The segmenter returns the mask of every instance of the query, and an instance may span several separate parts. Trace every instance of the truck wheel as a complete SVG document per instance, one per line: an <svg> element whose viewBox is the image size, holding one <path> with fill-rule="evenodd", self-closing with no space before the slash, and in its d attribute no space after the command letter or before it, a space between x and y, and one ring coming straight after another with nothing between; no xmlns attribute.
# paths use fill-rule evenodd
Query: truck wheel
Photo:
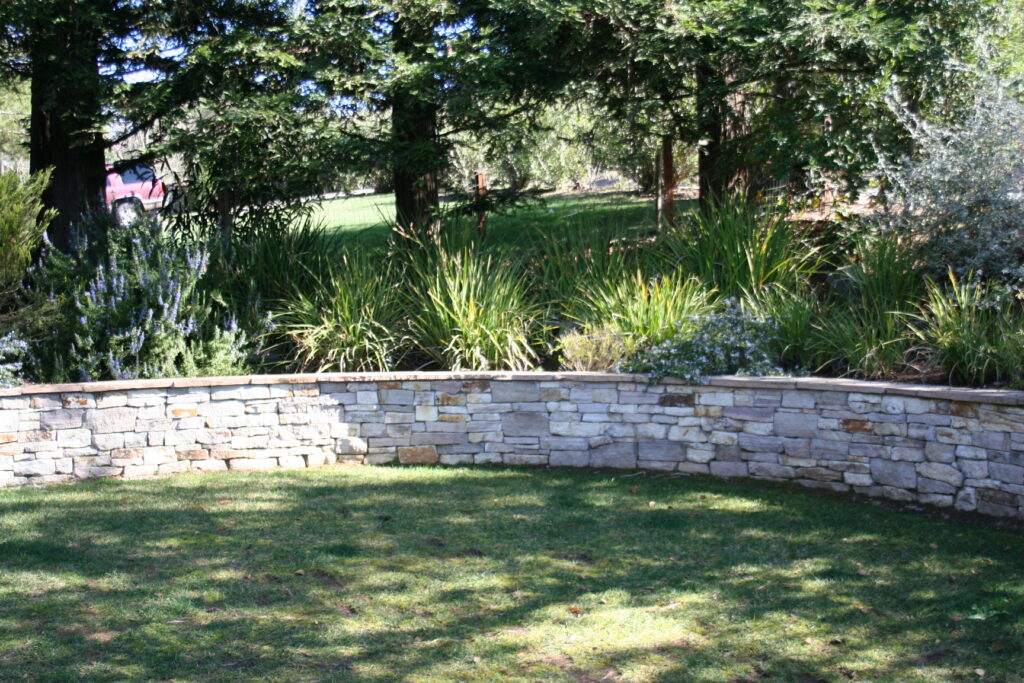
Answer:
<svg viewBox="0 0 1024 683"><path fill-rule="evenodd" d="M123 227L129 226L140 218L143 212L141 205L138 201L128 201L120 202L114 206L114 214L119 224Z"/></svg>

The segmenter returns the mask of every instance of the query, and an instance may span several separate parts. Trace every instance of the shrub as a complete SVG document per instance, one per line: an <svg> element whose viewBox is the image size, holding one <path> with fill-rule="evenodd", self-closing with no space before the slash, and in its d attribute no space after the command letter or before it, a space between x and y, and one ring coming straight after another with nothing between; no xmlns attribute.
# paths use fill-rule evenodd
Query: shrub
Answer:
<svg viewBox="0 0 1024 683"><path fill-rule="evenodd" d="M694 317L679 326L679 331L667 340L642 352L624 364L626 371L649 373L653 381L668 376L695 383L703 383L710 375L729 374L757 376L783 373L772 349L776 328L773 322L744 311L736 299L726 300L724 309L714 313Z"/></svg>
<svg viewBox="0 0 1024 683"><path fill-rule="evenodd" d="M460 370L531 369L538 359L532 343L539 322L539 308L528 299L523 278L516 270L496 261L490 256L463 249L451 251L438 243L413 256L409 277L411 281L404 301L409 317L412 342L425 357L442 368Z"/></svg>
<svg viewBox="0 0 1024 683"><path fill-rule="evenodd" d="M911 345L911 338L904 314L897 311L879 310L873 307L862 307L850 302L833 303L826 306L815 324L809 345L811 370L839 376L855 376L871 379L891 377L905 366Z"/></svg>
<svg viewBox="0 0 1024 683"><path fill-rule="evenodd" d="M789 288L773 285L744 300L744 306L757 318L774 321L775 325L775 334L772 341L772 356L780 360L781 366L792 372L802 374L807 372L811 363L811 343L813 336L815 322L820 312L820 306L814 291L807 286Z"/></svg>
<svg viewBox="0 0 1024 683"><path fill-rule="evenodd" d="M388 260L382 262L375 254L342 252L339 265L310 287L295 287L290 298L278 305L281 309L274 317L276 325L273 336L286 338L296 368L303 371L381 371L393 369L402 355L402 340L398 331L401 319L397 272Z"/></svg>
<svg viewBox="0 0 1024 683"><path fill-rule="evenodd" d="M710 310L711 293L696 279L684 277L678 273L650 280L638 271L631 276L589 285L592 289L579 296L571 309L588 328L608 328L617 331L626 343L628 353L634 352L644 345L657 344L676 332L679 325Z"/></svg>
<svg viewBox="0 0 1024 683"><path fill-rule="evenodd" d="M900 233L871 231L856 238L852 252L852 262L840 268L832 280L834 292L815 324L806 349L813 370L876 379L890 377L905 367L911 344L911 336L906 320L906 314L916 309L920 296L922 282L917 266L917 253Z"/></svg>
<svg viewBox="0 0 1024 683"><path fill-rule="evenodd" d="M538 247L529 254L528 262L530 281L537 289L537 299L546 306L550 320L558 320L567 318L578 319L583 315L573 305L581 302L579 293L596 290L618 280L624 273L636 269L636 259L642 253L623 236L629 231L626 225L610 220L594 223L577 222L556 231L550 226L545 226L543 231L538 229L533 236Z"/></svg>
<svg viewBox="0 0 1024 683"><path fill-rule="evenodd" d="M11 331L0 338L0 388L13 386L22 383L21 373L24 359L27 349L27 344L17 336L15 332Z"/></svg>
<svg viewBox="0 0 1024 683"><path fill-rule="evenodd" d="M563 334L559 340L558 347L561 357L561 366L564 370L586 372L604 372L617 370L621 364L631 353L629 339L616 327L605 326L594 329L573 329Z"/></svg>
<svg viewBox="0 0 1024 683"><path fill-rule="evenodd" d="M995 300L988 296L984 287L969 280L960 280L950 271L948 287L943 287L933 281L928 282L928 302L913 319L911 327L919 342L918 349L925 359L944 371L952 384L980 385L994 383L1008 383L1019 386L1024 382L1024 323L1018 306L1005 299Z"/></svg>
<svg viewBox="0 0 1024 683"><path fill-rule="evenodd" d="M82 381L215 374L235 374L243 370L245 338L231 316L213 314L213 297L199 287L206 271L207 253L199 247L180 246L168 238L154 221L142 220L123 227L105 213L82 219L91 240L77 239L71 255L48 249L41 268L34 273L25 297L30 307L55 306L61 323L49 329L35 329L30 341L30 367L37 378L49 381Z"/></svg>
<svg viewBox="0 0 1024 683"><path fill-rule="evenodd" d="M39 173L26 181L13 171L0 174L0 251L4 255L0 259L0 309L4 307L5 300L14 292L25 275L34 251L38 248L47 225L56 216L54 211L44 211L41 196L49 182L49 172Z"/></svg>
<svg viewBox="0 0 1024 683"><path fill-rule="evenodd" d="M742 195L713 202L706 212L697 212L682 220L678 229L668 231L658 240L667 257L679 268L718 290L723 296L736 297L755 292L774 284L789 287L798 285L817 270L820 261L818 249L801 239L795 227L787 220L785 212L775 207L764 207L748 201Z"/></svg>
<svg viewBox="0 0 1024 683"><path fill-rule="evenodd" d="M980 86L968 111L955 123L938 123L917 118L902 106L894 106L913 139L916 155L887 165L884 170L891 186L889 209L882 217L886 225L922 242L927 274L938 280L944 278L948 268L962 281L970 272L982 280L1003 282L1018 290L1024 289L1024 193L1021 151L1024 146L1024 106L992 83Z"/></svg>

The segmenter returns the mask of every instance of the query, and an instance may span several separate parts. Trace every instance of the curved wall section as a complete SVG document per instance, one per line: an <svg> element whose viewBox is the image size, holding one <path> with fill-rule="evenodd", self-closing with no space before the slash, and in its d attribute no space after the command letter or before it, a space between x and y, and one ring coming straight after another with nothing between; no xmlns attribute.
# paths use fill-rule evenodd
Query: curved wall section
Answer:
<svg viewBox="0 0 1024 683"><path fill-rule="evenodd" d="M0 390L0 486L34 485L103 477L137 477L189 471L246 470L317 467L338 462L424 464L498 464L642 469L790 481L806 486L1007 516L1024 517L1024 393L820 379L718 377L701 387L669 382L650 385L643 376L584 373L397 373L231 377L34 386Z"/></svg>

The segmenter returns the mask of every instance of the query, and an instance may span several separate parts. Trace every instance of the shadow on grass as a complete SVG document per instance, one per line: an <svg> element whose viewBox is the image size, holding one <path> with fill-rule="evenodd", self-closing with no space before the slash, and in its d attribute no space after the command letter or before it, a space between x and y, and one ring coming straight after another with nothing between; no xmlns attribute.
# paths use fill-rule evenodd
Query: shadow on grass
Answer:
<svg viewBox="0 0 1024 683"><path fill-rule="evenodd" d="M1011 680L1022 668L1024 542L1018 535L783 490L697 479L623 478L601 473L368 468L364 470L193 477L156 481L97 484L0 494L0 671L20 671L32 680L174 679L179 680L647 680L651 681L722 680L957 680L982 667L990 680Z"/></svg>

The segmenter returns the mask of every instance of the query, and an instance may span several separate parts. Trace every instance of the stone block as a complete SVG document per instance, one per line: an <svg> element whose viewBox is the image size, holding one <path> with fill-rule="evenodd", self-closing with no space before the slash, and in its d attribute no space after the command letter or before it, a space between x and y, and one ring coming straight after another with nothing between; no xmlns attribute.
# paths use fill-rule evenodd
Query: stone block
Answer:
<svg viewBox="0 0 1024 683"><path fill-rule="evenodd" d="M398 389L381 389L379 392L379 399L381 404L399 406L410 406L414 405L415 399L415 392L410 390Z"/></svg>
<svg viewBox="0 0 1024 683"><path fill-rule="evenodd" d="M676 441L686 443L703 443L708 441L708 437L702 428L694 426L673 426L668 430L667 438L672 441Z"/></svg>
<svg viewBox="0 0 1024 683"><path fill-rule="evenodd" d="M159 465L150 465L139 464L135 465L125 465L123 472L123 476L127 478L150 476L158 474L159 470Z"/></svg>
<svg viewBox="0 0 1024 683"><path fill-rule="evenodd" d="M818 418L817 414L779 412L774 415L774 433L779 437L813 438L817 436L818 426Z"/></svg>
<svg viewBox="0 0 1024 683"><path fill-rule="evenodd" d="M953 487L958 487L963 484L964 477L962 473L955 467L949 464L934 462L925 462L917 465L917 473L922 477L945 483Z"/></svg>
<svg viewBox="0 0 1024 683"><path fill-rule="evenodd" d="M413 433L409 438L410 445L414 446L431 445L436 446L465 444L469 444L468 435L464 433Z"/></svg>
<svg viewBox="0 0 1024 683"><path fill-rule="evenodd" d="M884 487L895 487L903 489L912 489L916 487L917 479L917 474L914 463L908 462L875 459L870 462L872 476L876 482Z"/></svg>
<svg viewBox="0 0 1024 683"><path fill-rule="evenodd" d="M438 421L439 413L436 407L429 405L416 405L414 415L416 421L425 422L434 422Z"/></svg>
<svg viewBox="0 0 1024 683"><path fill-rule="evenodd" d="M635 469L637 465L637 448L635 443L623 443L610 444L596 448L591 453L591 466L624 469Z"/></svg>
<svg viewBox="0 0 1024 683"><path fill-rule="evenodd" d="M815 409L815 398L813 393L799 390L788 390L782 392L781 405L784 408L811 409Z"/></svg>
<svg viewBox="0 0 1024 683"><path fill-rule="evenodd" d="M716 461L710 463L710 473L715 476L726 477L746 477L749 473L747 462L722 462Z"/></svg>
<svg viewBox="0 0 1024 683"><path fill-rule="evenodd" d="M590 465L590 452L583 450L551 450L548 464L553 467L586 467Z"/></svg>
<svg viewBox="0 0 1024 683"><path fill-rule="evenodd" d="M362 455L367 453L368 445L364 439L357 437L338 438L335 447L335 453L339 455Z"/></svg>
<svg viewBox="0 0 1024 683"><path fill-rule="evenodd" d="M491 395L493 403L512 403L537 402L542 400L539 383L530 381L493 381L491 385Z"/></svg>
<svg viewBox="0 0 1024 683"><path fill-rule="evenodd" d="M991 462L988 467L989 471L989 477L1004 483L1014 485L1020 485L1024 484L1024 467L1016 465Z"/></svg>
<svg viewBox="0 0 1024 683"><path fill-rule="evenodd" d="M278 467L278 458L234 458L227 461L230 470L257 471L264 471L274 469Z"/></svg>
<svg viewBox="0 0 1024 683"><path fill-rule="evenodd" d="M942 494L951 495L957 492L957 488L941 481L925 478L919 476L917 486L918 493L933 494Z"/></svg>
<svg viewBox="0 0 1024 683"><path fill-rule="evenodd" d="M123 472L123 467L90 465L79 465L74 468L75 477L79 479L90 479L120 476Z"/></svg>
<svg viewBox="0 0 1024 683"><path fill-rule="evenodd" d="M40 429L51 430L76 429L82 427L85 411L81 409L61 409L40 413L39 416Z"/></svg>
<svg viewBox="0 0 1024 683"><path fill-rule="evenodd" d="M860 486L865 487L872 486L874 482L873 478L868 474L849 472L843 472L843 479L845 483L855 486Z"/></svg>
<svg viewBox="0 0 1024 683"><path fill-rule="evenodd" d="M933 493L922 493L917 496L919 502L923 504L932 505L938 507L948 507L952 506L954 502L954 498L952 495L948 495Z"/></svg>
<svg viewBox="0 0 1024 683"><path fill-rule="evenodd" d="M782 438L778 437L757 436L744 433L739 435L738 441L739 447L743 450L752 452L773 453L782 453L784 448L784 442Z"/></svg>
<svg viewBox="0 0 1024 683"><path fill-rule="evenodd" d="M50 459L31 459L29 460L24 460L13 463L13 472L15 476L40 476L52 474L56 473L56 468L54 460Z"/></svg>
<svg viewBox="0 0 1024 683"><path fill-rule="evenodd" d="M278 458L279 466L285 469L301 469L306 467L306 460L300 455L283 455Z"/></svg>
<svg viewBox="0 0 1024 683"><path fill-rule="evenodd" d="M638 442L638 452L640 460L663 461L668 461L679 462L685 460L687 449L683 444L677 442L643 439Z"/></svg>
<svg viewBox="0 0 1024 683"><path fill-rule="evenodd" d="M256 385L254 386L236 386L216 387L211 389L210 396L211 401L239 401L269 399L271 396L271 388L267 385Z"/></svg>
<svg viewBox="0 0 1024 683"><path fill-rule="evenodd" d="M437 449L433 446L420 446L418 447L399 447L397 453L399 462L406 465L417 464L436 464L438 461L438 456Z"/></svg>
<svg viewBox="0 0 1024 683"><path fill-rule="evenodd" d="M762 478L775 479L791 479L797 474L793 468L772 463L762 462L752 462L748 464L750 476Z"/></svg>
<svg viewBox="0 0 1024 683"><path fill-rule="evenodd" d="M944 463L952 463L955 459L955 446L931 441L924 446L924 453L926 458L930 461Z"/></svg>
<svg viewBox="0 0 1024 683"><path fill-rule="evenodd" d="M648 423L646 424L636 424L636 438L658 440L665 439L668 433L668 426L661 424Z"/></svg>

